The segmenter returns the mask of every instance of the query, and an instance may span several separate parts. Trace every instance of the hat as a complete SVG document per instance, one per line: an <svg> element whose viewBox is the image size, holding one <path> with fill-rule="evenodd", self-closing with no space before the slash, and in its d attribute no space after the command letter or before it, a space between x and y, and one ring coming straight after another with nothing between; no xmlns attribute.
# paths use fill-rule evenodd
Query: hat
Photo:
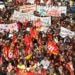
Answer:
<svg viewBox="0 0 75 75"><path fill-rule="evenodd" d="M45 69L47 69L47 66L42 67Z"/></svg>
<svg viewBox="0 0 75 75"><path fill-rule="evenodd" d="M9 36L9 38L13 37L13 34L9 34L8 38Z"/></svg>
<svg viewBox="0 0 75 75"><path fill-rule="evenodd" d="M30 71L30 68L26 68L27 71Z"/></svg>

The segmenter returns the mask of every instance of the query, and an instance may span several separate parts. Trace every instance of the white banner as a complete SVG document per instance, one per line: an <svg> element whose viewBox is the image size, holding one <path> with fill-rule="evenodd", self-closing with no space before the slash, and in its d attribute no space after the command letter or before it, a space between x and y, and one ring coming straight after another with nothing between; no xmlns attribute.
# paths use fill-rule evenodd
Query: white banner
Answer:
<svg viewBox="0 0 75 75"><path fill-rule="evenodd" d="M41 15L42 16L46 16L46 12L49 7L47 6L43 6L37 5L37 10Z"/></svg>
<svg viewBox="0 0 75 75"><path fill-rule="evenodd" d="M72 31L70 31L70 30L63 27L61 27L60 34L61 37L64 38L67 36L69 36L71 39L74 35L75 37L75 33Z"/></svg>
<svg viewBox="0 0 75 75"><path fill-rule="evenodd" d="M20 6L20 12L26 12L24 13L28 12L32 12L36 11L36 4L31 4L33 5L26 5Z"/></svg>
<svg viewBox="0 0 75 75"><path fill-rule="evenodd" d="M51 17L40 17L42 24L42 26L46 26L47 27L48 25L48 28L51 24Z"/></svg>
<svg viewBox="0 0 75 75"><path fill-rule="evenodd" d="M51 25L51 17L40 17L32 15L34 16L30 17L32 18L30 19L34 21L39 19L41 21L41 25L45 27L49 26L48 27Z"/></svg>
<svg viewBox="0 0 75 75"><path fill-rule="evenodd" d="M12 19L14 20L23 22L24 21L27 19L30 20L30 17L34 14L32 12L24 13L20 12L15 10L14 13L11 18Z"/></svg>
<svg viewBox="0 0 75 75"><path fill-rule="evenodd" d="M26 20L27 19L30 21L34 21L40 19L42 26L50 26L51 24L51 17L42 17L34 16L34 14L30 12L26 13L22 13L18 11L14 11L14 13L12 17L12 19L18 21L22 21L22 22Z"/></svg>
<svg viewBox="0 0 75 75"><path fill-rule="evenodd" d="M49 9L47 11L47 16L54 16L58 17L61 16L62 13L66 15L67 9L67 7L63 6L57 7L59 6L51 6L53 7L49 7Z"/></svg>
<svg viewBox="0 0 75 75"><path fill-rule="evenodd" d="M67 7L65 6L59 6L61 7L57 6L46 6L48 5L44 6L37 5L37 11L43 16L51 16L60 17L62 13L65 14L67 13Z"/></svg>
<svg viewBox="0 0 75 75"><path fill-rule="evenodd" d="M0 32L6 31L10 30L10 32L17 31L18 31L18 28L17 23L14 23L10 24L0 24Z"/></svg>

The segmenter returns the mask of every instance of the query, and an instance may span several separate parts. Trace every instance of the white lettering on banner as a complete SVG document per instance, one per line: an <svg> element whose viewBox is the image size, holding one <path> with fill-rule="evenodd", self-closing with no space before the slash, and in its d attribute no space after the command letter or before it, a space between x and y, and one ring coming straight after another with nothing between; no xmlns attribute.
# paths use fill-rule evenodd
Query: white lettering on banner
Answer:
<svg viewBox="0 0 75 75"><path fill-rule="evenodd" d="M14 23L10 24L0 24L0 32L3 32L5 30L6 31L10 30L10 32L17 31L18 31L18 28L17 23Z"/></svg>
<svg viewBox="0 0 75 75"><path fill-rule="evenodd" d="M54 48L52 45L49 45L48 48L51 52L55 49Z"/></svg>
<svg viewBox="0 0 75 75"><path fill-rule="evenodd" d="M20 12L31 12L29 11L34 12L36 9L36 4L32 4L34 5L28 5L20 6Z"/></svg>
<svg viewBox="0 0 75 75"><path fill-rule="evenodd" d="M64 38L67 36L69 36L71 39L74 35L75 37L75 33L72 31L70 31L70 30L63 27L61 27L60 34L61 37Z"/></svg>

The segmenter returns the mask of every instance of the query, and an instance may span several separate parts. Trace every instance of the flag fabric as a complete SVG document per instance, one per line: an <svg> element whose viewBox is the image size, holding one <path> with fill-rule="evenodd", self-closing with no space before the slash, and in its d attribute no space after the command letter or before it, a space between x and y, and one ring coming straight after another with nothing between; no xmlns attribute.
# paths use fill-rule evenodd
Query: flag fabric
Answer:
<svg viewBox="0 0 75 75"><path fill-rule="evenodd" d="M26 45L25 52L27 54L29 54L31 52L32 46L31 36L27 35L26 35L24 39Z"/></svg>
<svg viewBox="0 0 75 75"><path fill-rule="evenodd" d="M70 73L70 75L74 75L74 71L73 64L70 60L70 62L68 62L66 67Z"/></svg>
<svg viewBox="0 0 75 75"><path fill-rule="evenodd" d="M2 61L2 57L0 57L0 64L2 64L3 60Z"/></svg>
<svg viewBox="0 0 75 75"><path fill-rule="evenodd" d="M14 52L14 58L18 58L18 56L19 56L17 47L15 47Z"/></svg>
<svg viewBox="0 0 75 75"><path fill-rule="evenodd" d="M55 42L51 41L49 41L47 47L49 55L50 54L52 54L57 55L59 51L59 49L56 44Z"/></svg>
<svg viewBox="0 0 75 75"><path fill-rule="evenodd" d="M3 50L3 54L6 59L8 58L8 50L9 50L7 46L5 46Z"/></svg>
<svg viewBox="0 0 75 75"><path fill-rule="evenodd" d="M37 33L36 29L31 29L30 32L31 38L36 38L37 34Z"/></svg>
<svg viewBox="0 0 75 75"><path fill-rule="evenodd" d="M12 42L14 44L17 38L16 35L13 35Z"/></svg>
<svg viewBox="0 0 75 75"><path fill-rule="evenodd" d="M42 20L38 19L33 21L33 25L37 27L35 28L40 28L42 25L41 21Z"/></svg>
<svg viewBox="0 0 75 75"><path fill-rule="evenodd" d="M13 52L10 50L8 50L8 58L11 59L13 58Z"/></svg>

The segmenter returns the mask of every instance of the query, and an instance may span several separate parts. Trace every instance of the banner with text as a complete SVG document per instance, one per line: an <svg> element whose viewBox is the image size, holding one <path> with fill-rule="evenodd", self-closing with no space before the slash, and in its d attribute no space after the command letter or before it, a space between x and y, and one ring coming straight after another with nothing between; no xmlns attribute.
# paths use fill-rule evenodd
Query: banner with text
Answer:
<svg viewBox="0 0 75 75"><path fill-rule="evenodd" d="M39 20L37 21L40 21L41 25L45 27L49 27L51 24L51 17L42 17L34 16L34 14L31 18L31 20L35 21Z"/></svg>
<svg viewBox="0 0 75 75"><path fill-rule="evenodd" d="M28 12L32 12L36 11L36 4L32 4L34 5L26 5L20 6L20 11L22 12L26 12L24 13Z"/></svg>
<svg viewBox="0 0 75 75"><path fill-rule="evenodd" d="M6 31L10 30L10 32L17 31L18 31L18 28L17 23L14 23L10 24L0 24L0 32Z"/></svg>
<svg viewBox="0 0 75 75"><path fill-rule="evenodd" d="M67 36L69 36L71 39L74 35L75 37L75 33L72 31L70 31L70 30L63 27L61 27L60 34L61 37L64 38Z"/></svg>
<svg viewBox="0 0 75 75"><path fill-rule="evenodd" d="M12 20L19 21L23 22L24 21L27 19L30 20L30 19L33 14L34 13L29 12L27 13L23 13L19 11L17 11L15 10L11 18Z"/></svg>
<svg viewBox="0 0 75 75"><path fill-rule="evenodd" d="M37 25L38 24L44 26L48 27L47 26L49 27L51 24L51 17L40 17L36 16L32 13L28 12L29 13L22 13L18 11L14 11L14 13L12 17L12 19L18 21L22 21L22 22L26 20L27 19L30 21L35 21Z"/></svg>
<svg viewBox="0 0 75 75"><path fill-rule="evenodd" d="M42 15L40 16L49 16L60 17L62 13L63 14L66 14L67 12L67 7L65 6L59 6L61 7L57 6L49 6L45 5L47 6L42 6L38 5L37 7L37 11Z"/></svg>

